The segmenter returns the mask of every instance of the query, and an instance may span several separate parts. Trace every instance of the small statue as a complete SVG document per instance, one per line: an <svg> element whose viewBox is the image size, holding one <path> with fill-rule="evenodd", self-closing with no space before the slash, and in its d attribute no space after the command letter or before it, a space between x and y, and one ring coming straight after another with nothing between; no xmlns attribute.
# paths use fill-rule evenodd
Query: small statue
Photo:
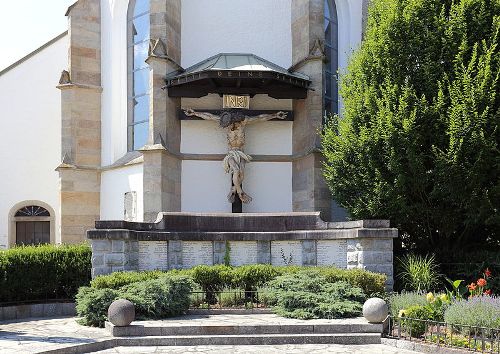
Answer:
<svg viewBox="0 0 500 354"><path fill-rule="evenodd" d="M231 173L233 187L232 185L230 192L227 197L230 203L234 203L236 194L237 194L243 203L249 203L253 200L249 195L244 192L242 188L242 184L244 177L244 168L246 163L251 161L252 157L243 152L243 148L245 144L245 125L275 119L285 119L288 113L280 111L274 114L263 114L255 116L246 116L240 111L223 111L219 116L206 112L198 112L191 109L183 110L187 116L194 116L206 120L215 121L219 122L219 125L226 130L228 146L229 150L223 161L223 166L226 173Z"/></svg>

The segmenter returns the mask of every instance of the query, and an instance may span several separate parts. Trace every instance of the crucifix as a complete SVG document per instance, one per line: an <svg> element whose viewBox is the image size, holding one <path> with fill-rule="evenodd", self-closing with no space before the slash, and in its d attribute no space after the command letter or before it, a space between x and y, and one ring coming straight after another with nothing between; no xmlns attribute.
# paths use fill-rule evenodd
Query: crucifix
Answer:
<svg viewBox="0 0 500 354"><path fill-rule="evenodd" d="M255 116L247 116L240 110L226 110L217 115L207 112L199 112L192 109L187 109L183 111L187 116L196 117L206 120L219 122L220 127L225 129L228 145L228 152L223 161L223 167L226 173L231 174L232 184L229 193L227 197L229 202L233 204L233 212L241 212L241 203L249 203L253 200L248 194L243 191L242 184L244 177L244 172L245 164L252 160L251 156L245 153L243 149L245 142L245 129L246 125L274 119L279 119L283 120L287 117L287 113L282 111L272 114L262 114ZM240 203L238 208L238 202Z"/></svg>

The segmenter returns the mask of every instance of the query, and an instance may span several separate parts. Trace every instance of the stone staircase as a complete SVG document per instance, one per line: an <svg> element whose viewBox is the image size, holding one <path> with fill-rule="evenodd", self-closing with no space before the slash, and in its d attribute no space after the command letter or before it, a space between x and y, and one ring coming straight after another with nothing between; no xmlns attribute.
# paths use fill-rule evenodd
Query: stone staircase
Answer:
<svg viewBox="0 0 500 354"><path fill-rule="evenodd" d="M120 346L181 346L212 345L268 345L291 344L381 344L382 324L368 324L364 318L333 320L302 320L286 319L270 314L252 315L221 315L199 316L185 316L181 318L161 321L135 321L131 326L121 327L114 326L110 323L106 323L106 328Z"/></svg>

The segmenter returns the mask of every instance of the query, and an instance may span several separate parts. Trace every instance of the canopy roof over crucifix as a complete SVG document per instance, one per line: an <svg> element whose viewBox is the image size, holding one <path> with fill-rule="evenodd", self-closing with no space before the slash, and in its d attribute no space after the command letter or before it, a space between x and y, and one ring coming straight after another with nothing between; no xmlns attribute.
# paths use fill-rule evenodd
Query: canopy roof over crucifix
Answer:
<svg viewBox="0 0 500 354"><path fill-rule="evenodd" d="M186 97L199 98L211 93L241 95L267 94L271 97L279 99L291 98L302 99L306 98L308 89L311 83L308 76L300 73L292 72L253 54L221 53L207 59L186 69L180 70L169 74L166 78L168 93L169 97Z"/></svg>

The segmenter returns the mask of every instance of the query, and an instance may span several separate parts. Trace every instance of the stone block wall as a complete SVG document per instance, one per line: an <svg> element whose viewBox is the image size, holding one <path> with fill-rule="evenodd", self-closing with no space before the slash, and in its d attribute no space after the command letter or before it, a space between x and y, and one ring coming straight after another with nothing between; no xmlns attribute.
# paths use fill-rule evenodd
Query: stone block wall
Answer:
<svg viewBox="0 0 500 354"><path fill-rule="evenodd" d="M67 14L69 22L69 39L68 66L61 76L58 87L61 91L61 112L62 120L61 143L61 163L57 168L60 178L61 234L61 243L78 243L84 241L86 230L92 228L100 213L101 124L101 12L99 0L80 0L68 8Z"/></svg>
<svg viewBox="0 0 500 354"><path fill-rule="evenodd" d="M139 256L139 246L138 241L120 240L95 240L91 242L92 254L92 276L93 278L99 275L108 274L117 271L125 271L138 270Z"/></svg>
<svg viewBox="0 0 500 354"><path fill-rule="evenodd" d="M240 220L226 220L225 225L229 231L221 232L192 230L188 231L180 231L182 227L189 225L189 221L172 212L171 218L180 224L170 226L178 231L164 230L170 221L163 219L156 223L99 222L99 227L107 228L88 231L88 237L91 241L93 254L92 261L92 275L108 274L114 271L133 270L174 269L189 268L202 264L208 265L223 264L228 260L231 265L259 264L315 266L333 266L346 269L363 269L387 275L387 289L393 289L393 240L397 235L397 229L390 228L388 222L360 220L362 221L317 224L309 230L304 230L298 224L295 230L278 230L279 219L287 216L260 214L250 225L258 229L274 217L278 218L274 224L277 231L248 231L232 232L230 227L244 224L245 214L241 214ZM291 226L294 222L289 219L283 223ZM214 214L206 218L222 218ZM205 228L210 229L210 223L207 221ZM198 226L204 223L199 221Z"/></svg>

